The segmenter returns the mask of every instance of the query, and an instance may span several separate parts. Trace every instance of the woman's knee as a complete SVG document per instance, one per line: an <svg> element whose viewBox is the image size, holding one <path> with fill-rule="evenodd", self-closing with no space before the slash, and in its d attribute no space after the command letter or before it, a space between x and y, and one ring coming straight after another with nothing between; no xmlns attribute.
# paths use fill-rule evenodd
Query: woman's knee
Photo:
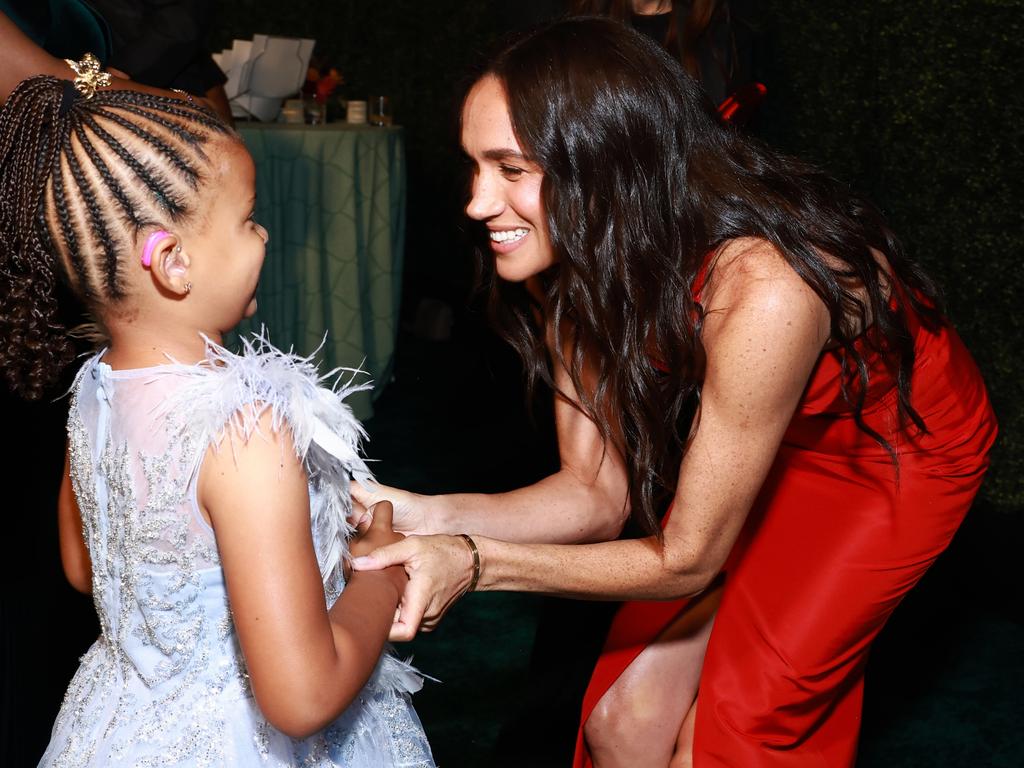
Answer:
<svg viewBox="0 0 1024 768"><path fill-rule="evenodd" d="M674 751L681 725L695 699L708 638L720 592L716 590L695 602L673 620L656 641L647 646L603 695L584 725L584 735L592 753L605 753L623 761L623 765L667 765ZM627 755L641 762L629 763Z"/></svg>
<svg viewBox="0 0 1024 768"><path fill-rule="evenodd" d="M584 735L591 751L609 750L619 754L671 752L677 731L665 727L665 711L651 703L647 697L631 695L612 687L602 698L592 712L584 726Z"/></svg>

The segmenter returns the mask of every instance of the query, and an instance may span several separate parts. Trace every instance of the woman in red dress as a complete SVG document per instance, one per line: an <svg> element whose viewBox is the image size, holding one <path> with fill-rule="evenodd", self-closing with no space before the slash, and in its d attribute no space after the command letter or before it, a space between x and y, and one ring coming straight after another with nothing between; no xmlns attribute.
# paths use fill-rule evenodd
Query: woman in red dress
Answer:
<svg viewBox="0 0 1024 768"><path fill-rule="evenodd" d="M530 591L591 599L631 600L620 609L586 697L576 762L581 766L844 766L855 760L865 660L871 643L896 605L949 543L980 485L997 428L978 369L941 313L932 281L909 260L875 208L825 175L723 126L701 90L660 47L616 22L575 18L540 29L501 52L468 92L462 107L462 144L474 174L467 212L489 239L485 260L494 319L523 357L530 382L553 388L561 469L532 486L504 494L423 496L385 487L361 494L366 505L386 497L395 503L396 528L415 534L354 563L358 569L405 563L410 579L392 638L401 640L434 626L454 600L471 589ZM614 540L629 517L640 535Z"/></svg>

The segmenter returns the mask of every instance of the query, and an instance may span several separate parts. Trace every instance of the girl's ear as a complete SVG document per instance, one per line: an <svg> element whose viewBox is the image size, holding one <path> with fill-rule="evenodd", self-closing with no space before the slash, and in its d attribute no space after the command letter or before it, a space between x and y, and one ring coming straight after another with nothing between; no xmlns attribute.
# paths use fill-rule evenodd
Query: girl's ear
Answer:
<svg viewBox="0 0 1024 768"><path fill-rule="evenodd" d="M160 239L153 247L150 258L150 268L153 278L162 289L174 294L184 296L190 291L191 287L188 277L190 262L189 255L182 249L179 239L175 236L170 235Z"/></svg>

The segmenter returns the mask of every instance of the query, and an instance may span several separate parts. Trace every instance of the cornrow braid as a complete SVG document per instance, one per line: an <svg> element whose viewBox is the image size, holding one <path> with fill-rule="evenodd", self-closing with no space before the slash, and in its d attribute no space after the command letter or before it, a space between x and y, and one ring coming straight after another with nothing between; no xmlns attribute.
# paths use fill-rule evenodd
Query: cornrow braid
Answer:
<svg viewBox="0 0 1024 768"><path fill-rule="evenodd" d="M0 110L0 370L10 389L31 400L42 396L73 357L73 347L58 313L57 282L62 278L89 309L125 298L122 259L131 252L142 228L163 222L183 223L195 214L193 201L210 161L203 147L214 135L230 135L232 131L205 107L177 98L130 90L97 91L88 101L71 90L67 82L47 75L23 81Z"/></svg>

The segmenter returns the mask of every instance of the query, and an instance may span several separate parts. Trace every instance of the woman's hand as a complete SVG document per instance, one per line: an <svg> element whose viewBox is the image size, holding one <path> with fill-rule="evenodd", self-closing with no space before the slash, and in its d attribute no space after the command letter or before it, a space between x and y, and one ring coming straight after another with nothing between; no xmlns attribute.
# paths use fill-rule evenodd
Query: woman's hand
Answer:
<svg viewBox="0 0 1024 768"><path fill-rule="evenodd" d="M375 483L370 491L357 482L351 484L351 496L353 500L353 522L359 521L366 510L383 501L388 501L393 509L393 528L401 533L423 535L431 532L428 523L427 507L430 497ZM363 512L357 512L358 507L362 508Z"/></svg>
<svg viewBox="0 0 1024 768"><path fill-rule="evenodd" d="M414 535L352 560L355 571L371 571L402 564L409 578L399 610L399 614L391 629L390 641L408 641L414 638L418 630L428 632L434 629L448 610L469 586L473 575L473 557L464 540L456 536L441 535L419 536Z"/></svg>

